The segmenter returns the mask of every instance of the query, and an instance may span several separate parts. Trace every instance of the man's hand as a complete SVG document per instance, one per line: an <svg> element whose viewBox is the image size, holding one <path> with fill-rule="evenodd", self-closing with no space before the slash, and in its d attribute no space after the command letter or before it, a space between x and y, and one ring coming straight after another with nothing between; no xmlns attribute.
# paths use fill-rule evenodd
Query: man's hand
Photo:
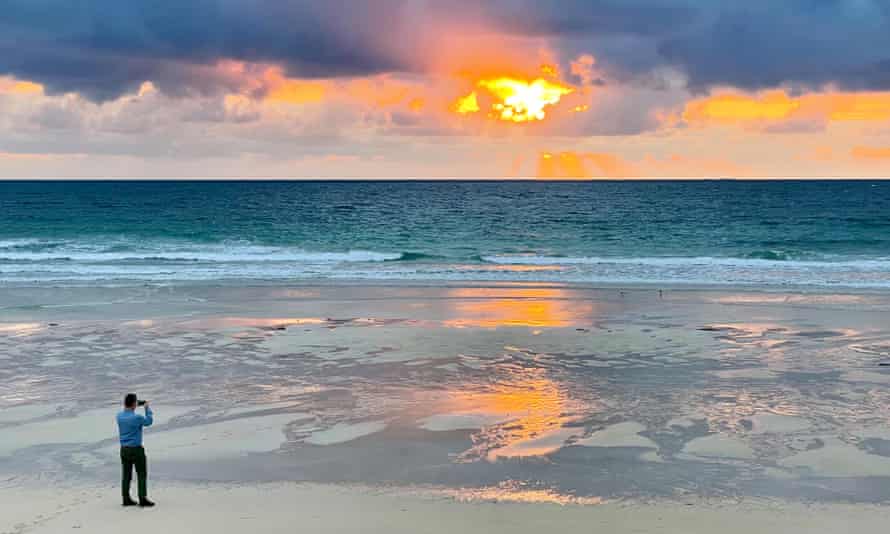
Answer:
<svg viewBox="0 0 890 534"><path fill-rule="evenodd" d="M143 407L145 408L149 408L149 403L150 405L149 401L145 400L147 401L144 401Z"/></svg>

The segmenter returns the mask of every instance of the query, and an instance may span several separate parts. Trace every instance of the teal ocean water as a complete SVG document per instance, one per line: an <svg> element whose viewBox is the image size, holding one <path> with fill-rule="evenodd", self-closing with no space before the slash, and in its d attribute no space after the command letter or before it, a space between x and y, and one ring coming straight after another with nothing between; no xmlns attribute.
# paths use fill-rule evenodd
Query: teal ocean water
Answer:
<svg viewBox="0 0 890 534"><path fill-rule="evenodd" d="M890 288L890 182L877 181L497 182L0 182L0 284L110 284L246 280L288 282L306 279L523 281L641 284Z"/></svg>

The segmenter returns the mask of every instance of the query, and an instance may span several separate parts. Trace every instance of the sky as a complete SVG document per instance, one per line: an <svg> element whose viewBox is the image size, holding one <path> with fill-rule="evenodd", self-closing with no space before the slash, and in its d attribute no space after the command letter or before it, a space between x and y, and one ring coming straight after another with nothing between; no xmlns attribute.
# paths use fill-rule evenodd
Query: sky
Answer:
<svg viewBox="0 0 890 534"><path fill-rule="evenodd" d="M568 178L890 177L890 2L879 0L187 0L177 2L138 0L6 0L0 7L0 178Z"/></svg>

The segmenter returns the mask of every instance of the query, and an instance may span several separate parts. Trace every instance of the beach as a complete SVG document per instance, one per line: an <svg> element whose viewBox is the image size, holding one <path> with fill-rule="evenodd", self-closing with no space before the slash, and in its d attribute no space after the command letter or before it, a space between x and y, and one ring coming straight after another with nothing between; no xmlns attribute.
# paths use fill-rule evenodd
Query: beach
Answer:
<svg viewBox="0 0 890 534"><path fill-rule="evenodd" d="M113 488L84 486L53 493L42 490L3 491L5 511L0 521L0 532L21 533L93 532L99 534L119 532L123 524L133 534L256 531L275 533L295 532L332 533L447 533L457 531L471 533L506 532L533 533L556 528L584 532L609 531L617 534L643 532L692 533L723 532L730 534L753 532L821 533L880 532L890 515L886 507L869 505L777 503L773 501L635 505L607 504L592 506L479 502L460 502L431 495L403 494L356 488L292 484L238 485L215 485L162 486L165 499L163 510L128 510L109 502L106 494Z"/></svg>
<svg viewBox="0 0 890 534"><path fill-rule="evenodd" d="M0 534L107 533L632 534L871 534L890 526L890 53L890 0L705 1L701 0L314 0L149 2L6 0L0 11Z"/></svg>
<svg viewBox="0 0 890 534"><path fill-rule="evenodd" d="M843 521L881 521L890 495L890 441L886 413L890 333L885 320L890 298L881 292L775 291L723 288L595 288L569 284L388 284L311 282L302 284L195 284L100 287L10 287L2 290L0 317L0 484L3 502L23 502L12 516L5 512L1 532L53 532L79 525L93 533L113 528L120 516L115 415L124 392L135 391L155 405L156 425L146 430L151 492L159 509L134 513L165 515L137 527L187 532L212 506L221 531L241 531L240 515L265 531L303 524L310 531L429 531L477 528L489 532L514 525L606 524L615 532L651 529L661 517L660 530L708 532L708 521L804 530L813 522L842 531ZM366 522L340 510L374 510Z"/></svg>

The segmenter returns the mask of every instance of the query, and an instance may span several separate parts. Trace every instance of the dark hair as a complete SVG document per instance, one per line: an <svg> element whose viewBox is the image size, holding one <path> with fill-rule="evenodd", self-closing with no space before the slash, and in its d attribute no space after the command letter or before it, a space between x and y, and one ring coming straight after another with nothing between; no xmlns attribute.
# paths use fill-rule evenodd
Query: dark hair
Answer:
<svg viewBox="0 0 890 534"><path fill-rule="evenodd" d="M125 408L126 407L135 407L137 404L137 395L133 393L129 393L125 396L124 401Z"/></svg>

